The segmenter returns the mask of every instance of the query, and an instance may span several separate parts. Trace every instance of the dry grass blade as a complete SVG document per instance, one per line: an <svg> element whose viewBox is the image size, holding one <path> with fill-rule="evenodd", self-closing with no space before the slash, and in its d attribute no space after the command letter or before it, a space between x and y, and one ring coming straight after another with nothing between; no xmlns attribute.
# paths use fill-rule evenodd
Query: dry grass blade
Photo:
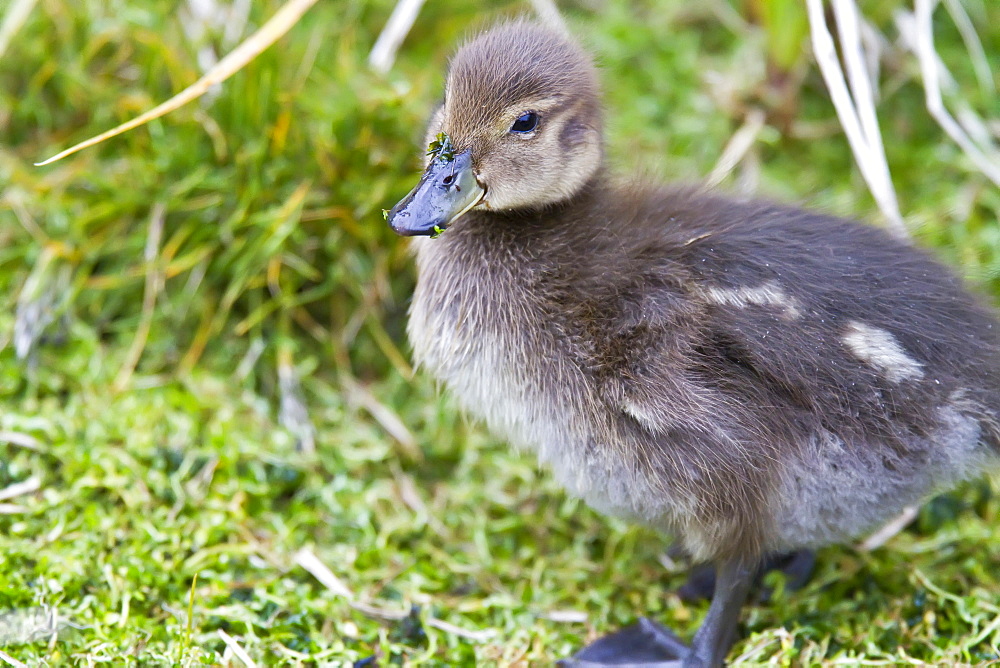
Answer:
<svg viewBox="0 0 1000 668"><path fill-rule="evenodd" d="M719 185L739 163L751 148L758 137L765 124L765 115L760 109L751 109L748 113L744 124L733 134L706 180L706 186L711 187Z"/></svg>
<svg viewBox="0 0 1000 668"><path fill-rule="evenodd" d="M26 664L14 658L2 651L0 651L0 660L11 666L15 668L28 668Z"/></svg>
<svg viewBox="0 0 1000 668"><path fill-rule="evenodd" d="M369 65L374 71L385 74L391 68L398 50L416 19L425 0L399 0L371 51L368 59Z"/></svg>
<svg viewBox="0 0 1000 668"><path fill-rule="evenodd" d="M425 521L432 530L440 536L446 535L447 529L443 524L428 508L421 497L412 478L401 470L394 461L390 466L398 494L405 506L414 512L419 520Z"/></svg>
<svg viewBox="0 0 1000 668"><path fill-rule="evenodd" d="M906 506L898 516L887 523L882 527L869 536L856 547L861 551L870 551L879 548L900 532L916 518L918 511L918 507L914 506Z"/></svg>
<svg viewBox="0 0 1000 668"><path fill-rule="evenodd" d="M1000 614L998 614L979 634L969 641L969 644L973 646L978 644L983 641L997 631L1000 630Z"/></svg>
<svg viewBox="0 0 1000 668"><path fill-rule="evenodd" d="M14 36L27 19L37 0L15 0L7 9L0 27L0 57L1 59Z"/></svg>
<svg viewBox="0 0 1000 668"><path fill-rule="evenodd" d="M289 0L256 32L244 41L193 84L165 102L129 121L69 148L35 165L38 166L48 165L72 154L147 123L171 112L206 93L211 87L224 81L237 72L286 33L317 0Z"/></svg>
<svg viewBox="0 0 1000 668"><path fill-rule="evenodd" d="M588 619L588 615L586 612L574 610L552 610L541 615L544 619L559 623L586 623Z"/></svg>
<svg viewBox="0 0 1000 668"><path fill-rule="evenodd" d="M226 645L241 662L249 668L256 668L256 664L249 655L238 643L238 642L223 630L221 628L216 632Z"/></svg>
<svg viewBox="0 0 1000 668"><path fill-rule="evenodd" d="M348 587L342 583L340 579L310 550L306 548L302 548L294 557L294 562L303 568L315 577L322 584L335 594L349 599L353 599L354 595Z"/></svg>
<svg viewBox="0 0 1000 668"><path fill-rule="evenodd" d="M281 346L279 350L278 371L280 400L279 417L279 422L296 438L297 446L302 452L311 454L316 452L316 430L310 417L307 404L303 397L299 376L292 362L291 351L288 346Z"/></svg>
<svg viewBox="0 0 1000 668"><path fill-rule="evenodd" d="M5 193L0 200L0 204L4 204L10 207L14 214L17 220L33 239L36 244L43 246L50 243L51 239L38 224L26 206L26 197L24 193L11 189Z"/></svg>
<svg viewBox="0 0 1000 668"><path fill-rule="evenodd" d="M0 501L6 501L13 498L34 492L40 489L41 485L41 480L37 477L32 477L21 482L12 484L0 491Z"/></svg>
<svg viewBox="0 0 1000 668"><path fill-rule="evenodd" d="M496 631L491 629L480 631L470 631L436 618L428 618L427 625L447 633L478 642L484 642L492 638L496 635Z"/></svg>
<svg viewBox="0 0 1000 668"><path fill-rule="evenodd" d="M390 609L374 606L354 599L354 594L309 548L302 548L295 555L294 562L311 574L330 591L337 595L348 599L352 608L367 616L392 621L404 619L411 614L408 610Z"/></svg>
<svg viewBox="0 0 1000 668"><path fill-rule="evenodd" d="M936 0L915 0L916 40L915 48L924 82L927 110L935 120L965 153L981 172L995 184L1000 187L1000 153L991 145L978 146L951 114L944 104L941 89L941 68L934 44L932 17L936 4Z"/></svg>
<svg viewBox="0 0 1000 668"><path fill-rule="evenodd" d="M45 452L45 448L38 440L33 437L23 433L8 431L0 431L0 442L4 442L37 452Z"/></svg>
<svg viewBox="0 0 1000 668"><path fill-rule="evenodd" d="M841 30L841 48L845 54L855 94L854 100L848 90L843 70L837 56L837 51L825 19L822 0L807 0L807 4L814 54L858 166L882 213L890 223L893 232L902 238L909 238L891 181L878 129L870 83L863 65L864 61L858 36L857 9L852 0L835 0L833 5ZM849 27L849 35L844 34L844 26Z"/></svg>
<svg viewBox="0 0 1000 668"><path fill-rule="evenodd" d="M997 93L990 65L984 47L968 14L959 0L945 0L945 5L955 24L969 53L979 86L986 95Z"/></svg>
<svg viewBox="0 0 1000 668"><path fill-rule="evenodd" d="M369 66L375 71L382 74L388 72L394 62L398 50L411 29L425 0L399 0L393 10L388 21L377 39L369 55ZM568 29L553 0L530 0L532 6L543 23L566 34Z"/></svg>
<svg viewBox="0 0 1000 668"><path fill-rule="evenodd" d="M882 151L881 135L876 114L872 86L864 60L864 51L861 43L860 26L857 9L852 0L833 0L833 6L843 58L846 65L851 94L865 138L875 148Z"/></svg>
<svg viewBox="0 0 1000 668"><path fill-rule="evenodd" d="M423 461L423 453L418 444L417 440L401 418L390 408L381 402L367 389L352 378L344 375L342 382L348 399L352 404L364 408L396 441L400 447L400 451L410 459L416 461Z"/></svg>
<svg viewBox="0 0 1000 668"><path fill-rule="evenodd" d="M43 248L34 265L18 296L15 314L13 337L15 351L19 359L30 359L48 327L53 323L64 304L71 280L71 267L67 260L74 252L64 244L54 241Z"/></svg>
<svg viewBox="0 0 1000 668"><path fill-rule="evenodd" d="M23 514L30 511L27 507L15 504L0 503L0 515L10 515Z"/></svg>
<svg viewBox="0 0 1000 668"><path fill-rule="evenodd" d="M544 24L551 28L558 30L568 35L569 30L556 5L554 0L530 0L532 6L536 13Z"/></svg>
<svg viewBox="0 0 1000 668"><path fill-rule="evenodd" d="M387 621L398 621L406 618L410 616L410 611L402 609L394 609L376 606L361 602L351 602L351 608L369 617L380 619Z"/></svg>
<svg viewBox="0 0 1000 668"><path fill-rule="evenodd" d="M150 217L149 228L145 250L146 276L141 319L126 357L112 385L114 391L122 391L126 386L142 354L151 328L157 296L163 287L165 278L163 270L158 264L159 249L162 236L166 210L163 203L156 203Z"/></svg>
<svg viewBox="0 0 1000 668"><path fill-rule="evenodd" d="M900 234L908 236L908 232L902 222L896 195L892 183L875 108L875 97L861 38L861 24L855 0L832 0L841 49L847 68L851 93L868 148L868 155L871 159L867 167L872 170L885 201L879 204L884 208L888 206L891 220L895 216L894 223L898 221Z"/></svg>

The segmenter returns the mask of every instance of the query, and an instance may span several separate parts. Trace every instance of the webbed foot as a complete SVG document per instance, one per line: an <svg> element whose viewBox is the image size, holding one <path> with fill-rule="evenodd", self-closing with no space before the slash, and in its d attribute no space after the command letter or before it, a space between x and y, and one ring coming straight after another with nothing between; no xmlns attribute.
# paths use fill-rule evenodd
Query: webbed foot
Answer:
<svg viewBox="0 0 1000 668"><path fill-rule="evenodd" d="M770 571L780 571L785 577L784 587L786 591L795 591L804 587L812 576L816 563L816 552L808 549L801 549L793 552L773 555L767 559L758 576L758 581ZM757 597L761 602L768 602L773 593L773 589L764 585Z"/></svg>
<svg viewBox="0 0 1000 668"><path fill-rule="evenodd" d="M679 668L690 651L689 647L667 628L647 618L641 618L637 623L600 638L581 650L571 658L559 661L558 665L564 668Z"/></svg>
<svg viewBox="0 0 1000 668"><path fill-rule="evenodd" d="M755 577L755 584L760 586L764 575L772 571L779 571L785 575L785 588L789 591L795 591L805 586L811 576L815 566L815 551L804 549L788 553L773 554L766 559ZM686 602L694 602L711 599L714 593L716 579L714 566L703 563L692 568L686 581L677 591L679 597ZM769 587L761 586L757 598L762 602L768 601L773 593Z"/></svg>

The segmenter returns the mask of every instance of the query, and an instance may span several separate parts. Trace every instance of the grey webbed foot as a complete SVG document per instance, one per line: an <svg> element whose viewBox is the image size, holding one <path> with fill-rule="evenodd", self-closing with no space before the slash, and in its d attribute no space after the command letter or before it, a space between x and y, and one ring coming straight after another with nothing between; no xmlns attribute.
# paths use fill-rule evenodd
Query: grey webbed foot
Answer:
<svg viewBox="0 0 1000 668"><path fill-rule="evenodd" d="M699 564L691 567L686 580L677 590L677 595L684 601L688 603L695 603L705 600L710 600L714 593L715 587L715 568L709 564Z"/></svg>
<svg viewBox="0 0 1000 668"><path fill-rule="evenodd" d="M637 623L600 638L581 650L571 658L559 661L558 665L563 668L679 668L691 649L667 628L647 618L641 618Z"/></svg>
<svg viewBox="0 0 1000 668"><path fill-rule="evenodd" d="M760 591L756 598L762 602L767 602L773 593L772 589L761 584L763 578L768 572L779 571L785 575L785 589L791 591L801 589L809 581L815 566L816 556L813 550L804 549L788 553L773 554L765 560L755 578L755 585L760 586ZM701 564L692 568L685 583L677 591L679 597L686 602L695 602L711 599L715 589L715 568L709 564Z"/></svg>
<svg viewBox="0 0 1000 668"><path fill-rule="evenodd" d="M767 559L758 576L759 583L768 572L779 571L785 575L785 591L797 591L806 585L814 572L816 561L816 552L808 549L803 549L788 553L773 555ZM773 592L772 587L762 586L757 598L762 602L769 601Z"/></svg>
<svg viewBox="0 0 1000 668"><path fill-rule="evenodd" d="M708 611L690 646L685 645L668 629L647 619L641 619L639 623L596 641L571 658L559 663L568 668L722 668L725 658L736 637L738 616L751 586L756 569L746 566L741 558L732 558L718 562L715 591Z"/></svg>

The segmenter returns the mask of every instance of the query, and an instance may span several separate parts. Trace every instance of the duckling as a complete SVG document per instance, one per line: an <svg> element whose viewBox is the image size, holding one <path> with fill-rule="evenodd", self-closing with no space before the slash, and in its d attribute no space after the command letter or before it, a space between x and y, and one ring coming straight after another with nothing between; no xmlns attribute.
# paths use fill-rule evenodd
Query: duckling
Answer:
<svg viewBox="0 0 1000 668"><path fill-rule="evenodd" d="M738 617L758 564L768 555L845 541L884 522L911 504L978 473L1000 456L1000 331L993 313L965 290L957 278L923 252L872 226L772 203L740 200L696 189L614 180L605 168L599 83L593 61L570 37L520 20L494 27L461 47L449 65L444 101L429 123L430 158L419 183L386 217L397 234L413 236L418 278L407 327L416 361L448 389L463 408L513 445L535 452L567 490L601 512L671 533L696 560L714 565L717 583L706 618L689 647L662 625L646 620L604 638L565 661L565 665L720 666L735 638Z"/></svg>

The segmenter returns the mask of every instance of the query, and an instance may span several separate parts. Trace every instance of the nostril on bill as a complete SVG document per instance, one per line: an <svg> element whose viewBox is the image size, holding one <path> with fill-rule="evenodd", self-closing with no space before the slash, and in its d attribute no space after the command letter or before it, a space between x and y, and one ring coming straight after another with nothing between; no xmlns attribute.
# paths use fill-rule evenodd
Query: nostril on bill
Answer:
<svg viewBox="0 0 1000 668"><path fill-rule="evenodd" d="M449 186L453 183L455 179L455 175L453 174L449 174L444 178L442 182L445 186Z"/></svg>

